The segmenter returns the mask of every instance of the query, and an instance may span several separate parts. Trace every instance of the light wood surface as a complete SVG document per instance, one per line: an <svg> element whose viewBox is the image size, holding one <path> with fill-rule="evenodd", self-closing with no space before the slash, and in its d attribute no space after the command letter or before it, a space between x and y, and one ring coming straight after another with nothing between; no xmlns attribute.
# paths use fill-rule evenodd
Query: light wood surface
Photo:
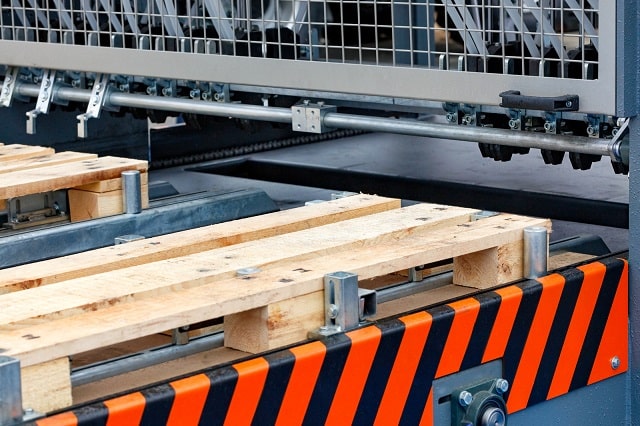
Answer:
<svg viewBox="0 0 640 426"><path fill-rule="evenodd" d="M43 167L93 159L98 157L96 154L67 151L48 155L41 155L28 159L8 161L0 161L0 174Z"/></svg>
<svg viewBox="0 0 640 426"><path fill-rule="evenodd" d="M0 146L0 164L6 161L12 161L31 158L46 155L50 155L54 153L54 149L50 148L18 144L13 144L9 145Z"/></svg>

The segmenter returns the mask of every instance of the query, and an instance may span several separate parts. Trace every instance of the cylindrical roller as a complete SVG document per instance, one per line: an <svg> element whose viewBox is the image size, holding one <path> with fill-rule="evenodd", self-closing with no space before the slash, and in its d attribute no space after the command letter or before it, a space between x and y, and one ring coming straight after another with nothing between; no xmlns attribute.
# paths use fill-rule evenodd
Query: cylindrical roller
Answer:
<svg viewBox="0 0 640 426"><path fill-rule="evenodd" d="M524 229L524 277L530 279L534 279L546 274L547 270L548 248L548 233L545 227L535 226L537 227L529 227Z"/></svg>
<svg viewBox="0 0 640 426"><path fill-rule="evenodd" d="M123 184L124 212L128 214L137 214L141 212L142 208L141 183L140 171L125 171L121 173Z"/></svg>

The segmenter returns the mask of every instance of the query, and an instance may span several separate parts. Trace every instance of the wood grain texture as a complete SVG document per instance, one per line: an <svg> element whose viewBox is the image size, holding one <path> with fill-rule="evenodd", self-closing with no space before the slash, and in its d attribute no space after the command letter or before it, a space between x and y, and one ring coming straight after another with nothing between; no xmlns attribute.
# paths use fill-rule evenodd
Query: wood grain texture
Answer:
<svg viewBox="0 0 640 426"><path fill-rule="evenodd" d="M54 154L54 149L50 148L18 144L0 146L0 164L6 161L12 161Z"/></svg>
<svg viewBox="0 0 640 426"><path fill-rule="evenodd" d="M69 188L90 183L119 177L123 171L132 170L147 170L147 161L142 161L116 157L101 157L99 158L70 163L12 172L4 174L0 186L0 199L4 199L26 195Z"/></svg>
<svg viewBox="0 0 640 426"><path fill-rule="evenodd" d="M14 330L9 328L0 332L0 343L5 355L18 357L24 365L31 365L177 327L253 309L322 290L324 273L342 269L358 274L361 280L448 258L452 258L507 244L522 238L524 228L530 226L550 226L546 220L507 215L503 215L471 222L465 226L453 226L425 233L417 233L408 237L380 242L372 245L364 245L341 252L338 256L329 254L299 258L287 263L271 266L252 276L221 279L192 288L174 287L167 292L138 300L134 303L121 303L57 320L52 320Z"/></svg>
<svg viewBox="0 0 640 426"><path fill-rule="evenodd" d="M122 178L118 177L119 178L115 178L74 187L74 189L95 192L101 193L106 192L114 191L123 189ZM140 172L140 178L141 186L148 185L148 173L144 172Z"/></svg>
<svg viewBox="0 0 640 426"><path fill-rule="evenodd" d="M0 174L18 171L69 163L97 158L96 154L67 151L48 155L42 155L28 159L9 161L0 161Z"/></svg>
<svg viewBox="0 0 640 426"><path fill-rule="evenodd" d="M64 408L72 405L72 397L70 373L70 364L67 356L49 361L45 363L22 368L21 372L23 403L23 407L33 408L36 412L45 413Z"/></svg>
<svg viewBox="0 0 640 426"><path fill-rule="evenodd" d="M310 258L332 254L336 258L351 250L391 243L451 226L468 223L474 210L428 204L418 204L413 206L331 224L190 255L112 271L4 295L1 300L5 307L0 312L0 324L10 324L33 318L44 320L64 317L117 304L140 300L152 296L195 287L236 276L236 271L249 267L267 268L283 264L290 264Z"/></svg>
<svg viewBox="0 0 640 426"><path fill-rule="evenodd" d="M104 192L95 192L84 190L68 189L69 210L70 220L73 222L110 216L124 213L123 189ZM142 208L145 209L149 206L148 184L141 184L141 200Z"/></svg>
<svg viewBox="0 0 640 426"><path fill-rule="evenodd" d="M518 279L523 278L523 267L524 263L523 254L523 241L516 241L507 244L472 253L454 258L453 267L453 284L462 285L479 289L485 289L489 288Z"/></svg>
<svg viewBox="0 0 640 426"><path fill-rule="evenodd" d="M115 246L22 266L4 269L0 281L0 294L46 285L62 281L131 266L183 256L203 251L315 227L390 210L400 208L400 200L361 194L354 196L274 213L227 222Z"/></svg>

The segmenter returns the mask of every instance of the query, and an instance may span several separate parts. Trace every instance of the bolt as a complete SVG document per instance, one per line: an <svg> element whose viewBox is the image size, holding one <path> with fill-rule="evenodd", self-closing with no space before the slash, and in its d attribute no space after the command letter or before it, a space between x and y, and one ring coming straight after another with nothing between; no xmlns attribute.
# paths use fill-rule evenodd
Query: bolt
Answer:
<svg viewBox="0 0 640 426"><path fill-rule="evenodd" d="M9 82L12 81L12 76L8 74L5 77L5 82Z"/></svg>
<svg viewBox="0 0 640 426"><path fill-rule="evenodd" d="M499 394L503 394L507 392L509 388L509 382L502 378L500 378L495 381L495 386L496 390Z"/></svg>
<svg viewBox="0 0 640 426"><path fill-rule="evenodd" d="M614 356L611 360L611 368L614 370L618 369L620 366L621 362L619 357L618 356Z"/></svg>
<svg viewBox="0 0 640 426"><path fill-rule="evenodd" d="M509 127L512 129L517 129L520 127L520 123L521 123L519 119L510 119L509 122Z"/></svg>
<svg viewBox="0 0 640 426"><path fill-rule="evenodd" d="M330 304L330 305L327 310L327 315L328 313L329 318L334 319L338 316L339 310L338 306L334 304Z"/></svg>
<svg viewBox="0 0 640 426"><path fill-rule="evenodd" d="M566 103L565 104L567 108L571 108L573 105L572 101L566 101Z"/></svg>
<svg viewBox="0 0 640 426"><path fill-rule="evenodd" d="M475 118L473 116L469 115L465 115L462 120L465 125L472 125L475 120Z"/></svg>
<svg viewBox="0 0 640 426"><path fill-rule="evenodd" d="M588 135L593 136L594 134L595 136L597 132L597 128L598 127L589 125L586 130Z"/></svg>
<svg viewBox="0 0 640 426"><path fill-rule="evenodd" d="M454 122L456 119L456 117L454 113L447 113L446 116L446 120L449 122Z"/></svg>
<svg viewBox="0 0 640 426"><path fill-rule="evenodd" d="M556 128L556 124L554 122L546 121L544 125L544 128L546 132L554 132Z"/></svg>
<svg viewBox="0 0 640 426"><path fill-rule="evenodd" d="M100 85L99 83L95 85L95 90L98 91L102 89L101 83Z"/></svg>
<svg viewBox="0 0 640 426"><path fill-rule="evenodd" d="M618 128L614 128L613 130L612 128L612 136L616 136L618 134L619 130Z"/></svg>
<svg viewBox="0 0 640 426"><path fill-rule="evenodd" d="M309 105L309 100L303 100L303 104L305 105Z"/></svg>
<svg viewBox="0 0 640 426"><path fill-rule="evenodd" d="M462 391L459 395L458 400L459 404L463 407L468 407L473 401L473 396L470 392L466 391Z"/></svg>

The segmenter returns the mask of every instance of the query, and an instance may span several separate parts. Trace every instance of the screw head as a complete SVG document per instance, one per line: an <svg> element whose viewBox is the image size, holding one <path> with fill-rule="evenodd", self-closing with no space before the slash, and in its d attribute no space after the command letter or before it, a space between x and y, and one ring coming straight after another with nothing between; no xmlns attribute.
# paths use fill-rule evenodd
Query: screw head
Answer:
<svg viewBox="0 0 640 426"><path fill-rule="evenodd" d="M327 310L327 315L328 313L329 318L334 319L338 316L339 310L338 306L334 304L330 304L330 305Z"/></svg>
<svg viewBox="0 0 640 426"><path fill-rule="evenodd" d="M615 370L619 368L621 363L620 359L618 356L614 356L610 361L611 365L611 368Z"/></svg>
<svg viewBox="0 0 640 426"><path fill-rule="evenodd" d="M567 108L571 108L573 105L572 101L566 101L566 104L565 104Z"/></svg>
<svg viewBox="0 0 640 426"><path fill-rule="evenodd" d="M507 392L509 388L509 382L502 378L500 378L495 381L495 386L496 390L499 394L503 394Z"/></svg>
<svg viewBox="0 0 640 426"><path fill-rule="evenodd" d="M468 407L473 401L473 396L470 392L466 391L462 391L459 395L458 400L459 404L463 407Z"/></svg>

